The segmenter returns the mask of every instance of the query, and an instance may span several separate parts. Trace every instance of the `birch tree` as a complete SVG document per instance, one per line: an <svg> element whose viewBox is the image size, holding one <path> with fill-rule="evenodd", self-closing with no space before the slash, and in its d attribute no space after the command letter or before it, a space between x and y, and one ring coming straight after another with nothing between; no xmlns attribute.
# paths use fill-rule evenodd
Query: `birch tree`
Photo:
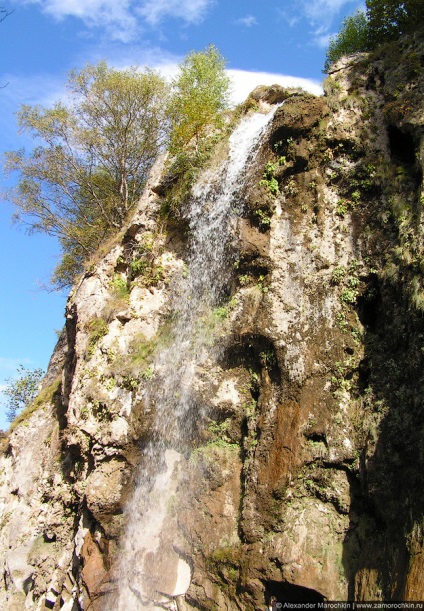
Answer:
<svg viewBox="0 0 424 611"><path fill-rule="evenodd" d="M27 225L30 232L40 231L59 238L63 253L63 260L57 269L55 278L58 284L68 285L82 266L83 261L96 250L105 237L120 228L140 197L149 171L164 143L167 130L166 111L168 88L163 78L150 69L140 71L135 68L121 71L107 67L105 61L70 73L68 82L69 104L58 102L50 108L23 105L18 113L18 120L21 131L31 134L35 141L35 148L28 154L23 150L6 153L5 167L8 172L18 171L17 185L7 193L6 198L15 205L14 219Z"/></svg>

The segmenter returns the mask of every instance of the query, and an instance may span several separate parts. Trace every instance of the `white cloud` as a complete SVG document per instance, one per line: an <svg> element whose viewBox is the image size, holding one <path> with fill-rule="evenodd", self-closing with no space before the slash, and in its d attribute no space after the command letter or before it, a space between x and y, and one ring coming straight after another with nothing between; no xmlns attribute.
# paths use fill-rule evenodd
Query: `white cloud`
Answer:
<svg viewBox="0 0 424 611"><path fill-rule="evenodd" d="M305 90L316 95L322 95L323 92L322 87L318 82L304 78L280 74L263 72L253 72L235 69L231 69L227 71L233 83L232 102L236 104L243 102L254 88L260 85L269 85L278 84L284 87L300 87Z"/></svg>
<svg viewBox="0 0 424 611"><path fill-rule="evenodd" d="M315 36L314 42L318 47L326 49L328 47L329 43L331 37L336 35L336 33L332 33L320 34L317 32Z"/></svg>
<svg viewBox="0 0 424 611"><path fill-rule="evenodd" d="M36 4L40 6L43 12L50 15L59 20L72 16L81 19L87 27L104 27L113 38L125 42L132 40L139 33L143 22L153 26L157 25L166 17L176 18L190 24L202 21L214 0L16 0L23 4Z"/></svg>
<svg viewBox="0 0 424 611"><path fill-rule="evenodd" d="M301 18L298 14L292 15L294 14L290 14L286 11L279 9L278 8L278 13L280 17L284 19L288 24L290 28L294 27L300 20Z"/></svg>
<svg viewBox="0 0 424 611"><path fill-rule="evenodd" d="M235 69L227 69L227 73L231 80L231 104L236 105L244 101L251 92L259 85L269 85L278 84L284 87L298 87L316 95L323 95L323 90L321 84L314 80L293 76L273 73ZM163 55L162 56L152 53L150 60L148 55L143 56L143 64L159 71L167 78L172 78L176 76L178 72L178 64L184 59L175 56Z"/></svg>
<svg viewBox="0 0 424 611"><path fill-rule="evenodd" d="M341 12L344 8L344 13L351 13L362 5L356 0L297 0L287 9L279 10L280 16L284 18L291 27L297 24L301 18L306 19L311 28L312 42L319 47L324 47L327 45L335 19L340 17Z"/></svg>
<svg viewBox="0 0 424 611"><path fill-rule="evenodd" d="M205 18L207 11L213 2L213 0L144 0L139 8L137 8L137 13L143 17L150 25L156 25L166 17L172 17L181 19L187 23L199 23Z"/></svg>
<svg viewBox="0 0 424 611"><path fill-rule="evenodd" d="M17 0L24 4L39 4L43 12L59 20L62 20L67 17L73 17L81 19L87 27L100 27L105 28L114 39L121 40L125 42L129 41L135 35L137 28L137 20L131 6L133 0Z"/></svg>
<svg viewBox="0 0 424 611"><path fill-rule="evenodd" d="M315 95L323 95L323 90L321 84L315 80L299 77L274 73L236 69L228 69L226 71L232 82L231 103L235 105L244 101L251 92L259 85L269 85L278 84L284 87L299 87ZM163 52L159 49L145 50L139 57L140 63L158 71L168 78L172 78L176 76L178 72L178 66L184 58ZM133 62L127 60L126 65L130 66ZM126 67L121 64L121 68Z"/></svg>
<svg viewBox="0 0 424 611"><path fill-rule="evenodd" d="M227 69L227 73L231 79L232 83L232 90L231 101L234 105L244 101L252 90L259 85L266 85L279 84L285 87L300 87L307 91L317 95L323 95L323 89L319 82L310 79L282 74L256 71L250 71L238 69ZM144 65L157 70L167 78L172 78L176 76L178 72L178 66L184 58L167 52L159 48L152 48L150 49L138 50L135 54L140 65ZM122 56L117 67L124 68L134 64L134 58L129 56L126 57Z"/></svg>
<svg viewBox="0 0 424 611"><path fill-rule="evenodd" d="M29 135L22 135L17 139L17 125L14 114L18 109L20 104L50 106L60 99L66 99L65 78L42 73L30 75L18 75L5 73L0 75L0 82L9 82L8 86L2 90L3 102L3 111L0 115L0 128L4 150L13 150L23 146L31 148L33 141ZM147 66L158 71L169 80L178 74L178 65L183 61L184 57L169 52L159 47L142 47L135 45L127 45L116 50L113 59L109 57L108 64L119 69L124 69L134 65ZM275 73L229 69L227 71L232 81L232 103L237 104L245 100L250 92L258 85L266 85L279 84L286 87L299 87L317 95L322 95L321 85L316 81L294 76ZM102 50L94 50L90 57L81 58L81 63L88 61L94 64L103 58Z"/></svg>
<svg viewBox="0 0 424 611"><path fill-rule="evenodd" d="M251 27L258 24L256 17L251 15L247 15L247 16L240 18L235 22L246 27Z"/></svg>
<svg viewBox="0 0 424 611"><path fill-rule="evenodd" d="M332 20L337 15L344 6L348 4L357 3L357 0L301 0L301 5L304 13L308 19L317 24L322 24Z"/></svg>

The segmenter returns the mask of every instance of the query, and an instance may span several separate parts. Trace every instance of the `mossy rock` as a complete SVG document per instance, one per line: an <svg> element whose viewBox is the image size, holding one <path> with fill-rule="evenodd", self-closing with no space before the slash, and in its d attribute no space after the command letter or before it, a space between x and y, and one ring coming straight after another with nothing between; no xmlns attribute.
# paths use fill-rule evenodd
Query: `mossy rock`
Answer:
<svg viewBox="0 0 424 611"><path fill-rule="evenodd" d="M284 101L291 96L303 93L300 88L285 88L277 84L269 86L261 85L255 88L249 95L247 100L251 99L256 102L265 102L269 104L277 104Z"/></svg>

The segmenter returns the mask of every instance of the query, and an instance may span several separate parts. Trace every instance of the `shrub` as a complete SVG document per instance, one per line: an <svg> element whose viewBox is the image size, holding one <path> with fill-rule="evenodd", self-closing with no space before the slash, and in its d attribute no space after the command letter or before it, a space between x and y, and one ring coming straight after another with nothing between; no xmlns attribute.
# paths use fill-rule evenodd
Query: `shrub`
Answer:
<svg viewBox="0 0 424 611"><path fill-rule="evenodd" d="M355 14L344 19L340 30L336 37L331 37L326 54L326 58L323 71L328 72L331 65L343 56L369 50L369 25L367 17L363 11L357 11Z"/></svg>
<svg viewBox="0 0 424 611"><path fill-rule="evenodd" d="M10 423L17 415L20 412L29 406L34 400L37 395L39 384L44 374L43 370L39 368L30 370L20 365L17 371L18 375L17 379L8 379L6 388L2 392L7 397L6 408L6 417Z"/></svg>
<svg viewBox="0 0 424 611"><path fill-rule="evenodd" d="M267 162L263 176L262 180L260 181L260 185L266 188L273 196L277 196L279 193L279 185L277 180L275 177L276 168L275 164L271 163L272 162Z"/></svg>

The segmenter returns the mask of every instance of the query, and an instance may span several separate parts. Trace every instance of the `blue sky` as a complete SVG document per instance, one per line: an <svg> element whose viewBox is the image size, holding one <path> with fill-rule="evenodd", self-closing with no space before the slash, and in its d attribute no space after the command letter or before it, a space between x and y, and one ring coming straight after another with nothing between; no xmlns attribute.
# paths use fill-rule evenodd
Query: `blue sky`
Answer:
<svg viewBox="0 0 424 611"><path fill-rule="evenodd" d="M284 85L300 85L319 95L326 46L330 35L337 31L343 18L361 6L358 0L174 0L5 0L1 6L14 12L0 24L0 85L8 85L0 90L0 152L31 146L31 142L18 134L14 114L22 103L49 105L64 95L64 86L69 70L104 59L112 66L147 65L161 70L167 75L174 74L178 64L189 51L203 49L212 42L226 58L233 81L233 100L241 102L256 85L278 82ZM1 275L0 324L0 391L6 378L13 377L19 363L29 368L46 367L56 340L55 330L63 327L66 296L44 290L59 254L55 240L42 236L27 236L25 230L10 223L11 209L7 202L0 202L0 265ZM9 183L0 173L0 185L3 189ZM0 410L0 428L7 426Z"/></svg>

